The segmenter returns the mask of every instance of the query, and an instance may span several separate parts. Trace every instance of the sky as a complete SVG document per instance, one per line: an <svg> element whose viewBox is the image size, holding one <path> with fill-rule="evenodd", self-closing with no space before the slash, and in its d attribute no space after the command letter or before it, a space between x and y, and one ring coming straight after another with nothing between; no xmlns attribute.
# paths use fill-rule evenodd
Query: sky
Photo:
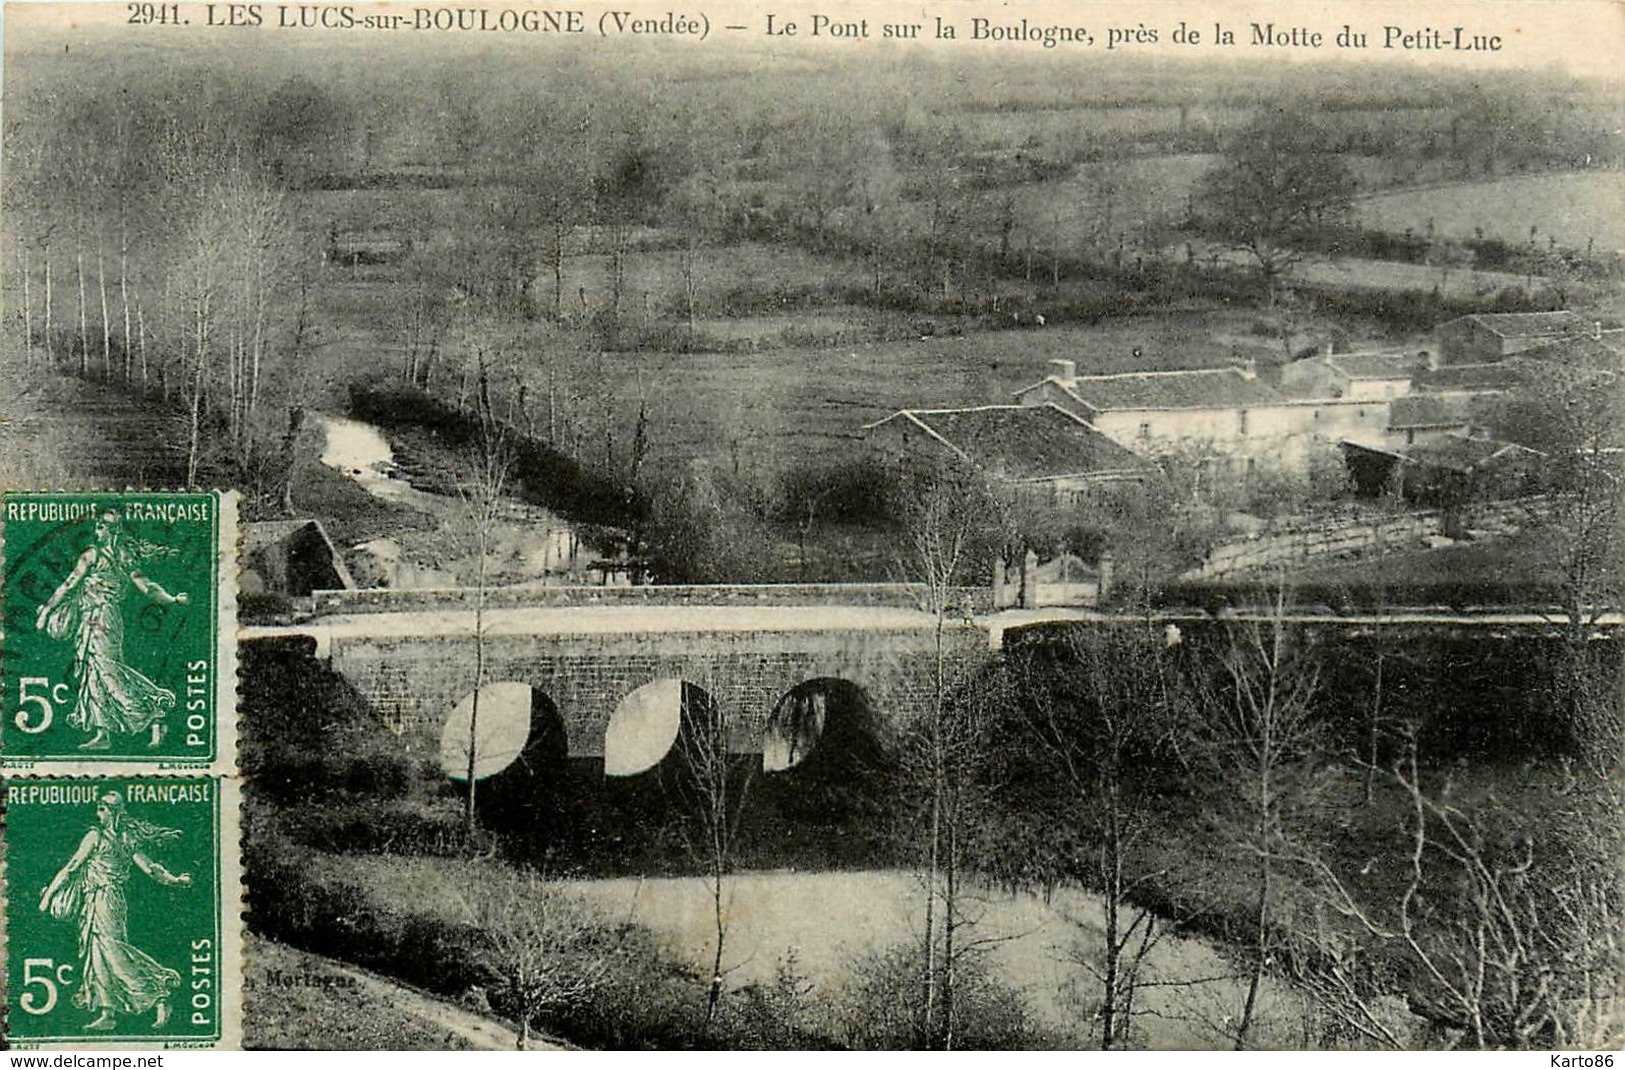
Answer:
<svg viewBox="0 0 1625 1070"><path fill-rule="evenodd" d="M1260 62L1400 62L1497 71L1558 67L1583 77L1625 83L1625 4L1617 0L1434 0L1426 5L1390 0L1351 0L1338 4L1309 0L896 0L628 0L522 0L486 5L465 0L458 7L487 6L490 10L571 9L582 12L587 38L599 37L599 20L613 8L656 21L670 11L704 23L708 47L735 47L763 57L807 49L861 50L881 61L904 46L884 35L887 26L919 26L914 42L923 47L1020 56L1062 52L1088 62L1111 62L1117 55L1230 57ZM36 41L120 35L134 45L145 39L173 44L187 40L202 48L251 45L263 34L304 35L330 43L357 40L377 31L278 29L279 9L348 7L354 15L453 6L431 0L408 3L258 3L262 25L256 29L207 28L208 4L152 5L153 10L176 9L189 25L129 25L133 3L71 0L58 3L3 3L0 24L9 51ZM988 28L1028 35L1042 27L1082 28L1089 45L1061 44L1048 51L1036 40L974 40L976 18ZM535 41L530 35L401 33L391 36L410 36L430 44L450 38ZM1366 48L1338 47L1338 33L1346 26L1366 35ZM1271 26L1285 44L1254 44L1252 25ZM1202 36L1196 44L1174 42L1172 33L1182 23ZM1233 31L1237 42L1227 47L1213 43L1215 23ZM836 36L835 24L860 24L867 36ZM958 31L952 42L935 36L938 18ZM660 39L675 49L697 47L687 35ZM1499 43L1497 48L1455 48L1459 26L1463 45ZM224 22L229 4L214 3L214 19ZM1322 35L1319 48L1303 43L1314 33Z"/></svg>

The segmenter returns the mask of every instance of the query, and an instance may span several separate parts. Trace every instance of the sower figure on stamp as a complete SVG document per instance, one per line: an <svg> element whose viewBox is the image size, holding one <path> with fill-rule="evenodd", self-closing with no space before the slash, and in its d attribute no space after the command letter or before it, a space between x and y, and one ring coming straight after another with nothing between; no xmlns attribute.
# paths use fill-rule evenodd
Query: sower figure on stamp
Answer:
<svg viewBox="0 0 1625 1070"><path fill-rule="evenodd" d="M179 830L161 827L127 814L121 794L111 792L101 795L97 807L97 825L87 831L74 854L42 892L39 909L58 919L74 918L78 923L81 984L72 1001L97 1015L84 1028L97 1031L113 1030L118 1014L142 1014L156 1007L153 1028L162 1029L171 1017L170 993L181 984L179 972L163 965L128 942L127 902L124 889L133 865L161 885L186 887L193 882L190 873L173 874L145 854L147 846L179 838Z"/></svg>
<svg viewBox="0 0 1625 1070"><path fill-rule="evenodd" d="M127 736L150 730L150 746L157 747L166 733L165 713L175 705L175 693L155 683L124 661L124 624L120 603L129 584L157 605L188 604L187 593L171 594L135 567L143 560L174 552L127 535L118 514L109 510L97 518L93 542L38 613L35 626L57 640L71 636L74 643L73 685L78 693L67 720L75 727L93 733L80 749L103 750L110 748L112 732Z"/></svg>

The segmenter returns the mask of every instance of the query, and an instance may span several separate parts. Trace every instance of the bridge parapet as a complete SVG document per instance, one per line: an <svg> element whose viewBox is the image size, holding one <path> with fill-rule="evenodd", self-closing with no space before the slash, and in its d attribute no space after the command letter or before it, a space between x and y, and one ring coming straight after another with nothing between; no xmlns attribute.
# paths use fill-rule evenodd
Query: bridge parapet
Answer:
<svg viewBox="0 0 1625 1070"><path fill-rule="evenodd" d="M881 584L800 584L493 587L486 591L486 608L625 606L759 606L766 608L793 606L867 606L919 609L927 603L927 590L923 584L889 583ZM468 588L383 589L316 591L312 596L314 616L474 608L476 592ZM956 612L979 614L992 610L992 591L987 588L952 588L949 600Z"/></svg>

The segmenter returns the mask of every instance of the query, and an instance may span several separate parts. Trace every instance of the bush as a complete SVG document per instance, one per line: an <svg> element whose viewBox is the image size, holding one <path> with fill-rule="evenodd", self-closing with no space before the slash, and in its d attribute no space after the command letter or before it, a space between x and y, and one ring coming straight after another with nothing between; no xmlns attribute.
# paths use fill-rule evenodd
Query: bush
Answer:
<svg viewBox="0 0 1625 1070"><path fill-rule="evenodd" d="M289 836L311 849L333 853L406 854L448 858L464 853L466 837L460 811L453 805L438 806L400 801L358 798L346 800L328 800L324 805L290 808L282 817L282 827Z"/></svg>
<svg viewBox="0 0 1625 1070"><path fill-rule="evenodd" d="M791 949L778 963L774 981L769 984L752 983L726 995L720 1006L717 1024L729 1040L729 1048L737 1050L804 1050L831 1046L828 1034L819 1030L815 1011L819 1004L813 997L813 985L801 974L795 949Z"/></svg>
<svg viewBox="0 0 1625 1070"><path fill-rule="evenodd" d="M403 894L412 906L374 895L363 861L321 855L295 841L263 807L252 807L244 853L250 874L248 920L252 932L368 968L453 1000L474 989L491 993L498 1011L507 1009L503 980L486 965L487 940L479 930L461 919L440 914L430 880L417 880ZM683 1048L716 1046L702 1029L705 988L694 975L663 958L648 930L630 924L607 927L603 940L614 945L606 977L591 1001L555 1011L541 1024L580 1043L613 1048Z"/></svg>
<svg viewBox="0 0 1625 1070"><path fill-rule="evenodd" d="M786 470L781 478L781 490L775 511L780 522L801 523L810 515L816 520L883 528L898 523L901 494L896 471L873 457L861 457L833 463L815 464L801 462Z"/></svg>
<svg viewBox="0 0 1625 1070"><path fill-rule="evenodd" d="M832 1016L839 1041L852 1048L871 1050L903 1050L918 1045L915 1016L921 986L923 948L918 943L910 942L883 950L866 952L852 958L847 972L851 980L833 999ZM1038 1023L1017 991L994 977L981 957L969 956L957 963L955 977L954 1046L967 1050L1026 1050L1057 1047L1057 1039Z"/></svg>
<svg viewBox="0 0 1625 1070"><path fill-rule="evenodd" d="M385 729L369 702L349 682L316 659L314 640L301 639L250 642L241 646L241 764L257 791L277 801L296 801L306 811L314 798L336 793L358 793L375 802L409 797L419 787L416 767L399 740Z"/></svg>

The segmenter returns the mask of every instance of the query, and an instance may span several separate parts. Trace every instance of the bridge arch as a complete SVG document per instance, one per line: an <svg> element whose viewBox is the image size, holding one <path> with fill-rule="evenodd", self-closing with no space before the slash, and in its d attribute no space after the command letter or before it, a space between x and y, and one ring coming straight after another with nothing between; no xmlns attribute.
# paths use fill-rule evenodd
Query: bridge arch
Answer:
<svg viewBox="0 0 1625 1070"><path fill-rule="evenodd" d="M469 756L473 752L473 776L476 781L484 780L502 772L519 759L529 740L533 725L533 709L536 693L529 683L518 681L495 681L464 694L454 705L441 730L439 755L441 771L452 780L466 782L469 775Z"/></svg>
<svg viewBox="0 0 1625 1070"><path fill-rule="evenodd" d="M555 826L557 815L567 806L568 742L563 720L555 702L546 692L519 681L498 681L479 688L480 703L474 741L477 816L486 827L505 831L542 830ZM446 776L460 787L467 782L470 725L474 714L474 692L470 692L457 703L441 732L440 765Z"/></svg>
<svg viewBox="0 0 1625 1070"><path fill-rule="evenodd" d="M673 676L656 679L642 685L620 699L611 714L604 733L603 750L604 776L618 778L633 777L655 769L670 758L679 757L674 752L685 726L695 718L712 716L716 702L705 689L682 678Z"/></svg>
<svg viewBox="0 0 1625 1070"><path fill-rule="evenodd" d="M758 799L751 806L760 819L780 825L782 840L824 837L830 850L848 850L863 834L884 795L892 760L888 734L870 690L849 678L827 675L803 680L782 693L768 717L762 735L762 777Z"/></svg>
<svg viewBox="0 0 1625 1070"><path fill-rule="evenodd" d="M805 680L781 694L768 716L762 734L763 771L770 774L791 772L813 761L828 765L854 753L870 757L879 752L882 744L873 703L867 689L858 683L840 676L826 675Z"/></svg>

